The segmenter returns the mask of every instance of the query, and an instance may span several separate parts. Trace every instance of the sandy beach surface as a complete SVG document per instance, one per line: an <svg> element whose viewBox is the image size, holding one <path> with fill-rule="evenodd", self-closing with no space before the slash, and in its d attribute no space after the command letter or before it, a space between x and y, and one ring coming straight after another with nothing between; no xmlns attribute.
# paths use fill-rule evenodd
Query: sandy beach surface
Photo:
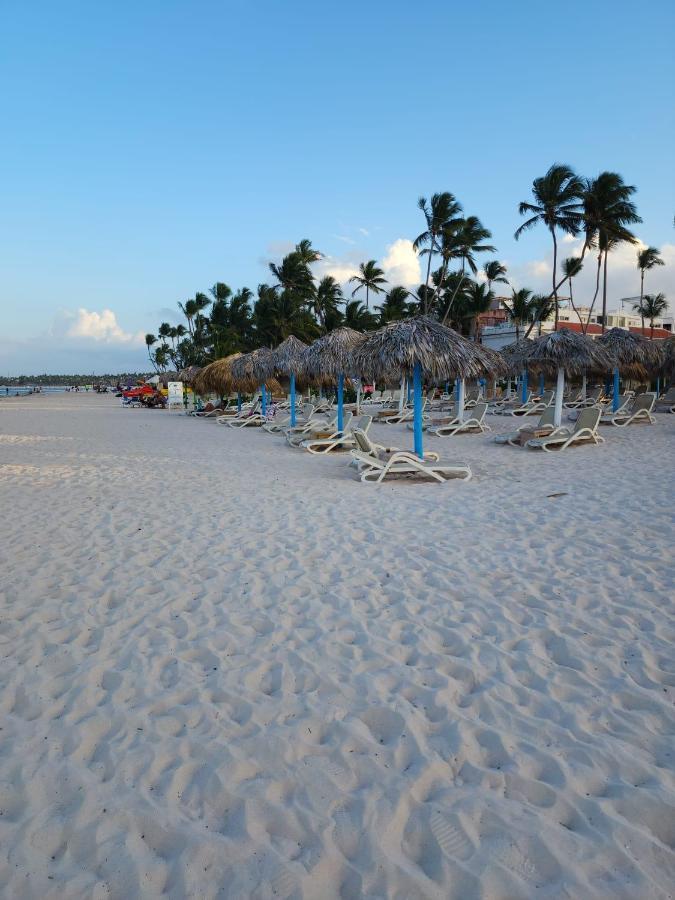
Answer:
<svg viewBox="0 0 675 900"><path fill-rule="evenodd" d="M487 435L428 439L427 446L471 465L475 478L467 483L362 485L346 466L346 457L313 458L258 430L224 428L177 413L123 409L113 396L64 395L0 400L0 896L10 898L439 898L499 900L518 898L666 898L675 896L675 589L673 571L673 459L675 416L660 415L656 426L603 430L607 444L548 455L495 446ZM401 426L380 426L371 432L389 444L410 447L412 434ZM496 430L511 430L513 422L489 418Z"/></svg>

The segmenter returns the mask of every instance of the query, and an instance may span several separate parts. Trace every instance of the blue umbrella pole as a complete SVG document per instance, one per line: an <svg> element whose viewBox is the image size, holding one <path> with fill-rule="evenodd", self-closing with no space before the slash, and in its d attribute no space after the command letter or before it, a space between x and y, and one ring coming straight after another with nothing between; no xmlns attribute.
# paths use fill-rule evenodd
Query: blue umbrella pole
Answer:
<svg viewBox="0 0 675 900"><path fill-rule="evenodd" d="M424 459L423 442L422 415L422 372L420 363L416 363L413 372L413 391L414 413L414 451L420 458Z"/></svg>
<svg viewBox="0 0 675 900"><path fill-rule="evenodd" d="M237 391L237 408L238 414L241 414L242 408L242 402L241 393Z"/></svg>
<svg viewBox="0 0 675 900"><path fill-rule="evenodd" d="M338 417L337 424L339 433L343 431L343 406L344 384L344 375L341 373L338 377L337 388L338 410Z"/></svg>
<svg viewBox="0 0 675 900"><path fill-rule="evenodd" d="M528 382L528 374L525 368L522 373L521 382L521 401L523 405L527 402Z"/></svg>
<svg viewBox="0 0 675 900"><path fill-rule="evenodd" d="M619 405L619 392L620 388L619 371L618 367L616 367L613 372L613 396L612 407L614 412L618 411Z"/></svg>
<svg viewBox="0 0 675 900"><path fill-rule="evenodd" d="M267 399L266 388L264 383L261 388L262 396L262 415L266 417L267 409Z"/></svg>
<svg viewBox="0 0 675 900"><path fill-rule="evenodd" d="M539 393L541 397L544 394L545 390L545 377L543 372L541 372L539 378Z"/></svg>
<svg viewBox="0 0 675 900"><path fill-rule="evenodd" d="M292 372L290 375L290 419L291 427L295 427L296 423L296 393L295 376Z"/></svg>

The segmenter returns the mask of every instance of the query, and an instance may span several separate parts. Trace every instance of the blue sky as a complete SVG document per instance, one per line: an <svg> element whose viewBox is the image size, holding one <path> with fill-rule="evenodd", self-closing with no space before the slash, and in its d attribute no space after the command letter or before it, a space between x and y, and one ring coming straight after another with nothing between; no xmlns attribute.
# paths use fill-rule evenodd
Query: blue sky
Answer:
<svg viewBox="0 0 675 900"><path fill-rule="evenodd" d="M325 269L344 276L363 258L387 259L391 277L414 277L406 242L423 229L417 196L449 189L492 230L500 259L507 261L516 283L537 287L550 256L546 233L534 231L514 243L518 201L529 198L531 181L555 161L567 162L588 176L608 167L638 186L639 237L675 256L675 203L672 41L675 23L674 5L655 0L642 11L631 2L569 2L564 7L537 2L401 3L224 2L153 0L108 4L5 0L0 31L1 200L0 211L0 374L23 371L97 371L143 365L145 350L134 337L155 327L174 305L219 280L254 287L266 278L265 262L305 236L328 256ZM639 289L631 252L610 269L610 299ZM651 287L673 294L673 266L667 266Z"/></svg>

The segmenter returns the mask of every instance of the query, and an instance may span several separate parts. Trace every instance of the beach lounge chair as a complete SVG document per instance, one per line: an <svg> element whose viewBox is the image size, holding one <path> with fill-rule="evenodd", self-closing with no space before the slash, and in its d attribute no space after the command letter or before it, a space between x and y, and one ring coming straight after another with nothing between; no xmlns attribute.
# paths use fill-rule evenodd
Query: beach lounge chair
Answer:
<svg viewBox="0 0 675 900"><path fill-rule="evenodd" d="M304 426L299 426L294 429L290 429L285 432L286 441L291 446L297 448L302 448L303 442L311 440L317 440L328 439L334 435L338 434L337 415L333 418L328 420L317 418L313 418ZM343 433L349 429L353 416L353 412L345 412L343 416Z"/></svg>
<svg viewBox="0 0 675 900"><path fill-rule="evenodd" d="M516 392L512 393L511 397L504 395L500 398L495 400L490 403L490 411L495 414L502 414L499 410L507 410L509 415L512 409L528 405L534 396L532 391L528 390L524 405L522 402L520 392Z"/></svg>
<svg viewBox="0 0 675 900"><path fill-rule="evenodd" d="M654 411L664 411L672 413L675 413L675 387L670 387L666 393L656 400L655 404Z"/></svg>
<svg viewBox="0 0 675 900"><path fill-rule="evenodd" d="M358 449L368 456L378 460L386 462L391 454L396 453L414 455L412 451L407 451L397 447L389 447L374 442L366 432L361 432L358 439ZM440 457L438 453L434 451L424 451L424 459L431 461L438 461ZM351 459L350 465L356 466L360 470L364 464L362 460ZM354 429L355 438L358 430L360 429Z"/></svg>
<svg viewBox="0 0 675 900"><path fill-rule="evenodd" d="M355 429L367 434L373 419L370 415L363 415L351 420L341 433L337 431L329 437L324 438L304 440L300 446L313 454L325 454L334 451L340 451L351 450L357 446L354 436Z"/></svg>
<svg viewBox="0 0 675 900"><path fill-rule="evenodd" d="M277 434L282 432L287 428L291 428L291 418L290 411L288 415L276 417L269 421L263 426L263 430L269 433ZM303 403L295 424L301 424L308 421L313 417L315 410L314 405L309 403Z"/></svg>
<svg viewBox="0 0 675 900"><path fill-rule="evenodd" d="M261 414L261 403L258 401L247 410L242 408L241 415L216 420L217 424L226 424L231 427L259 427L263 425L267 422L267 418Z"/></svg>
<svg viewBox="0 0 675 900"><path fill-rule="evenodd" d="M610 424L621 427L637 423L650 424L655 424L656 420L652 413L655 403L655 395L652 393L643 393L636 397L630 407L623 411L618 411L604 421Z"/></svg>
<svg viewBox="0 0 675 900"><path fill-rule="evenodd" d="M454 435L466 433L481 433L492 430L484 421L487 410L487 403L483 402L477 404L472 411L472 415L461 421L456 420L452 423L439 425L433 428L428 428L429 432L439 436Z"/></svg>
<svg viewBox="0 0 675 900"><path fill-rule="evenodd" d="M493 409L494 415L505 415L519 417L540 414L547 408L553 404L555 396L555 392L551 390L545 391L540 400L534 400L531 393L526 403L513 406L505 406Z"/></svg>
<svg viewBox="0 0 675 900"><path fill-rule="evenodd" d="M582 410L573 430L559 429L548 435L531 439L527 442L526 446L531 449L541 449L548 452L554 450L563 450L574 444L590 443L597 444L604 442L604 438L597 433L601 411L599 407L591 407Z"/></svg>
<svg viewBox="0 0 675 900"><path fill-rule="evenodd" d="M357 429L353 434L358 447L350 452L353 460L359 465L361 482L380 483L388 478L425 478L440 482L453 478L468 480L473 476L469 465L452 463L438 460L432 461L423 460L411 452L403 451L394 452L386 461L373 456L366 436Z"/></svg>
<svg viewBox="0 0 675 900"><path fill-rule="evenodd" d="M611 409L603 408L601 413L600 424L613 424L611 420L616 416L627 413L634 401L634 395L633 391L627 391L619 396L619 402L616 412ZM571 421L575 421L578 417L580 410L572 410L567 417Z"/></svg>
<svg viewBox="0 0 675 900"><path fill-rule="evenodd" d="M584 398L580 394L573 400L566 402L563 404L566 409L573 409L591 407L597 404L599 404L602 398L603 391L603 387L597 387Z"/></svg>
<svg viewBox="0 0 675 900"><path fill-rule="evenodd" d="M514 431L496 435L494 439L497 444L516 446L523 447L521 440L523 432L529 431L531 435L532 425L528 423L523 425L518 429ZM545 429L549 434L553 433L555 429L554 422L555 410L553 406L548 406L542 413L538 422L534 427L534 431L542 431ZM563 430L569 435L570 429L564 428Z"/></svg>
<svg viewBox="0 0 675 900"><path fill-rule="evenodd" d="M398 409L388 411L383 414L377 414L376 421L380 423L393 424L399 424L405 422L412 421L414 414L414 408L405 406L400 412ZM422 404L422 412L423 414L429 401L425 398Z"/></svg>

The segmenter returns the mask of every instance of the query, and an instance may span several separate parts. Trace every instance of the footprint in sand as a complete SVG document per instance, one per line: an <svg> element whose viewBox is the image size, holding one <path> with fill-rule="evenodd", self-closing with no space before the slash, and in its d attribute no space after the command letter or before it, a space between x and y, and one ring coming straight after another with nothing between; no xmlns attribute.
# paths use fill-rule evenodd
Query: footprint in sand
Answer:
<svg viewBox="0 0 675 900"><path fill-rule="evenodd" d="M443 852L448 857L460 860L466 860L472 856L475 849L470 839L455 816L447 817L436 811L430 817L431 831Z"/></svg>

